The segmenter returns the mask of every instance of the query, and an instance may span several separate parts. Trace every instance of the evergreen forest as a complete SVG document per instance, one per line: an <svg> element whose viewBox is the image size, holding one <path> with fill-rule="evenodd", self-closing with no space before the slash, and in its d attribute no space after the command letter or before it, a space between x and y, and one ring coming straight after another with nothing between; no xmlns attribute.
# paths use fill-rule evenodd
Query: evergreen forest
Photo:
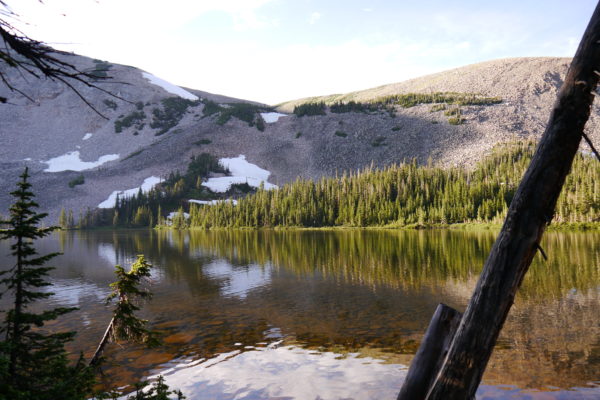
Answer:
<svg viewBox="0 0 600 400"><path fill-rule="evenodd" d="M119 200L116 208L89 213L84 218L82 227L105 225L122 226L152 226L168 224L175 228L302 227L421 227L462 223L500 223L504 218L510 202L535 150L535 142L514 142L497 146L490 155L470 170L418 164L415 160L386 167L382 169L368 168L358 172L348 172L338 176L317 180L299 179L276 190L259 190L239 199L237 203L223 202L212 205L189 204L186 200L214 198L218 196L199 184L212 171L224 171L208 153L193 159L185 175L174 174L150 192ZM600 223L600 162L585 154L578 154L559 200L553 223ZM238 197L252 191L251 188L232 189L222 197ZM172 211L181 211L176 224L164 219ZM183 212L188 212L189 218L183 218Z"/></svg>

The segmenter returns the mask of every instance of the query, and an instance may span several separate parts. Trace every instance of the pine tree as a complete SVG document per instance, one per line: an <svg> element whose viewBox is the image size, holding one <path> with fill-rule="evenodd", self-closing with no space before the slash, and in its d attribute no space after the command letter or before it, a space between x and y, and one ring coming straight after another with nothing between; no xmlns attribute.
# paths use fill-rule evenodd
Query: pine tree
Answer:
<svg viewBox="0 0 600 400"><path fill-rule="evenodd" d="M5 313L5 321L0 327L0 334L5 338L0 344L0 398L15 399L81 399L90 393L94 379L91 370L85 366L81 358L75 365L69 365L64 345L73 338L75 332L68 332L45 334L39 330L45 323L74 310L74 308L57 308L39 313L28 312L28 308L31 303L48 298L52 293L41 289L51 285L47 280L48 272L53 268L42 266L60 253L52 253L39 256L33 245L35 240L48 235L59 227L38 228L38 225L47 214L33 211L38 205L33 199L34 195L30 190L28 169L26 167L15 191L11 192L16 202L11 206L9 219L0 221L5 228L0 231L0 239L14 240L11 246L11 254L15 259L14 265L0 274L3 278L0 282L14 297L11 308Z"/></svg>
<svg viewBox="0 0 600 400"><path fill-rule="evenodd" d="M64 207L62 207L60 212L58 221L59 225L60 228L65 229L67 228L67 223L68 225L66 212Z"/></svg>
<svg viewBox="0 0 600 400"><path fill-rule="evenodd" d="M67 219L67 225L68 229L73 229L75 226L75 224L73 212L74 211L70 210L69 211Z"/></svg>
<svg viewBox="0 0 600 400"><path fill-rule="evenodd" d="M151 297L151 292L139 287L143 279L150 277L150 271L151 265L146 262L143 255L138 255L137 259L132 265L130 271L125 271L125 269L119 265L115 265L115 273L117 277L117 281L110 284L112 291L108 297L107 302L117 299L112 318L102 339L95 353L90 362L90 365L96 365L100 358L99 358L106 344L110 341L129 340L144 343L149 346L155 346L159 344L156 333L146 328L147 320L140 319L134 314L140 307L135 303L139 299L147 299Z"/></svg>

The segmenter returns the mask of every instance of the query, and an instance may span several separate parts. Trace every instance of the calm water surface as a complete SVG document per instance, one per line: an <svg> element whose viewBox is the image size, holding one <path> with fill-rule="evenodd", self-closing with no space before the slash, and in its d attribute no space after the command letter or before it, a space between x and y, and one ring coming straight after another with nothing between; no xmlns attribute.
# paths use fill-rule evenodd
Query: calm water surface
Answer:
<svg viewBox="0 0 600 400"><path fill-rule="evenodd" d="M106 353L106 381L122 385L163 373L171 387L180 388L191 399L394 399L437 304L443 302L463 311L469 299L486 256L494 240L494 234L444 231L350 231L326 232L298 231L172 232L135 231L58 233L40 242L40 252L61 251L65 254L52 263L58 268L52 274L54 296L48 301L55 305L76 306L80 309L51 326L80 331L71 349L91 355L111 316L104 303L115 264L127 265L142 253L153 265L153 299L143 307L144 316L163 334L164 346L151 350L131 345L110 345ZM478 399L600 399L600 233L552 233L545 236L543 246L550 260L536 259L523 284L495 350L478 393ZM5 243L1 244L2 256L8 251Z"/></svg>

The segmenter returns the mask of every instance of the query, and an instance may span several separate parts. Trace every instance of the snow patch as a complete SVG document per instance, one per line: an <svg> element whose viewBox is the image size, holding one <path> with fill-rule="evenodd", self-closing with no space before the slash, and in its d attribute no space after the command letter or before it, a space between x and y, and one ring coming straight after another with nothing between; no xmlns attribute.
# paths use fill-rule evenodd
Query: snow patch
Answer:
<svg viewBox="0 0 600 400"><path fill-rule="evenodd" d="M176 211L175 212L171 212L167 215L166 219L170 221L172 221L175 216L180 212ZM190 215L188 213L184 212L183 215L185 219L189 219Z"/></svg>
<svg viewBox="0 0 600 400"><path fill-rule="evenodd" d="M83 141L84 139L84 141L89 139L94 135L91 133L86 133L82 139Z"/></svg>
<svg viewBox="0 0 600 400"><path fill-rule="evenodd" d="M277 186L273 184L267 182L263 180L250 177L236 176L229 176L227 177L211 178L206 182L202 183L202 185L207 187L214 192L222 193L226 192L230 188L232 184L240 184L247 183L251 186L256 188L260 186L260 184L264 182L264 188L268 190L277 188Z"/></svg>
<svg viewBox="0 0 600 400"><path fill-rule="evenodd" d="M115 160L119 158L119 154L110 154L101 156L97 161L87 162L80 160L80 151L73 151L46 161L41 162L48 164L48 168L43 171L48 172L60 172L69 170L74 171L81 171L95 168L107 162Z"/></svg>
<svg viewBox="0 0 600 400"><path fill-rule="evenodd" d="M162 88L166 91L192 101L199 100L199 97L181 88L151 74L143 71L142 75L146 79L151 83Z"/></svg>
<svg viewBox="0 0 600 400"><path fill-rule="evenodd" d="M161 182L161 179L158 177L152 176L145 179L141 186L139 187L121 191L113 191L105 201L101 202L98 206L98 208L113 208L116 203L117 196L121 198L131 197L137 194L141 188L142 192L147 192L151 190L154 186Z"/></svg>
<svg viewBox="0 0 600 400"><path fill-rule="evenodd" d="M277 122L279 118L288 116L284 114L276 112L269 112L267 113L260 113L260 114L265 122L266 123L273 123Z"/></svg>
<svg viewBox="0 0 600 400"><path fill-rule="evenodd" d="M28 158L30 157L23 159L23 161L32 161L32 158Z"/></svg>
<svg viewBox="0 0 600 400"><path fill-rule="evenodd" d="M267 182L270 172L261 168L254 164L247 162L244 155L240 155L235 158L222 158L218 161L231 172L232 176L214 178L210 178L207 182L202 183L203 186L207 187L214 192L226 192L232 184L247 183L251 186L258 187L263 183L265 189L269 190L278 188L278 186Z"/></svg>

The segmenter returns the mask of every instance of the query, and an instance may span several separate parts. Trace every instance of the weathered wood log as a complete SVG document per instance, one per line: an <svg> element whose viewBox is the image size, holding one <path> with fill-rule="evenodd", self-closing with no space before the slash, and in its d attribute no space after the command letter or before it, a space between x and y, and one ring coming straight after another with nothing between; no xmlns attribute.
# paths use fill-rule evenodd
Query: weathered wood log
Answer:
<svg viewBox="0 0 600 400"><path fill-rule="evenodd" d="M102 338L96 350L89 363L89 366L96 366L100 360L100 357L107 343L109 342L111 335L114 323L114 316L108 325Z"/></svg>
<svg viewBox="0 0 600 400"><path fill-rule="evenodd" d="M427 400L464 400L474 396L493 350L495 343L523 279L536 252L545 228L553 216L556 203L577 151L582 137L584 126L589 117L591 107L598 82L600 66L600 3L594 12L560 90L545 131L529 167L512 201L504 224L486 262L476 288L459 326L443 366L428 396Z"/></svg>
<svg viewBox="0 0 600 400"><path fill-rule="evenodd" d="M444 360L461 319L462 314L449 306L443 304L439 304L433 316L419 348L411 364L406 378L399 394L397 400L424 400L431 386L438 374L443 364Z"/></svg>

